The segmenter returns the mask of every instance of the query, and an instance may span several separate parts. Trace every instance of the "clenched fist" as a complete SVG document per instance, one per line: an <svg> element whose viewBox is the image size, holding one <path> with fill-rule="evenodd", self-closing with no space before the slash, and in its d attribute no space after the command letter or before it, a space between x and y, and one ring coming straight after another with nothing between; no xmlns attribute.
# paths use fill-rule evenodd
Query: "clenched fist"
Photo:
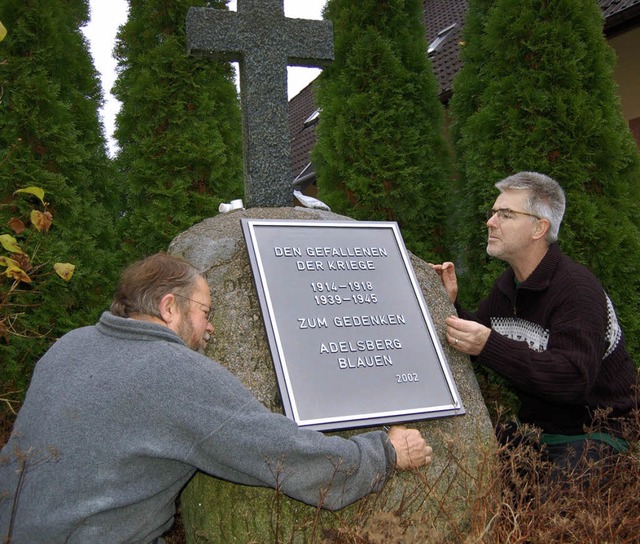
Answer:
<svg viewBox="0 0 640 544"><path fill-rule="evenodd" d="M388 432L389 438L396 451L396 468L400 470L409 470L421 467L431 463L432 459L432 448L428 446L419 431L415 429L409 429L403 426L392 426Z"/></svg>

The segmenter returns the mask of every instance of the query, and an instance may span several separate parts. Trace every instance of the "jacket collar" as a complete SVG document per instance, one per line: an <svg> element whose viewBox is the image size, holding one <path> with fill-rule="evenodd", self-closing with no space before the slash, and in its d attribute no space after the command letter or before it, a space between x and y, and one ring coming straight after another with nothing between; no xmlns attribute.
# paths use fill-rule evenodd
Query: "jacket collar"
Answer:
<svg viewBox="0 0 640 544"><path fill-rule="evenodd" d="M557 243L552 243L541 261L531 274L518 288L534 291L541 291L547 289L563 255ZM504 293L512 293L515 289L515 275L513 269L510 268L498 278L497 285Z"/></svg>
<svg viewBox="0 0 640 544"><path fill-rule="evenodd" d="M140 340L144 341L157 340L161 340L186 345L184 341L173 331L166 326L148 321L119 317L106 310L101 316L96 326L98 331L109 336L130 340Z"/></svg>

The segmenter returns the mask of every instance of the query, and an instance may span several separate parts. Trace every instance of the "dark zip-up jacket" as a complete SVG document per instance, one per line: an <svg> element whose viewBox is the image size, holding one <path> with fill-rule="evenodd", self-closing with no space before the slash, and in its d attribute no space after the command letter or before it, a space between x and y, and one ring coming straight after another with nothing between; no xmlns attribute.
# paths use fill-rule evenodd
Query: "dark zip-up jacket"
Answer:
<svg viewBox="0 0 640 544"><path fill-rule="evenodd" d="M475 320L493 329L477 360L506 378L514 387L521 401L519 419L524 423L534 424L547 433L574 435L583 433L593 425L595 412L598 408L611 410L605 427L597 430L619 434L616 418L627 415L637 404L634 389L637 379L637 372L625 347L624 339L612 303L599 282L590 271L563 255L557 244L552 244L537 268L522 284L516 285L514 271L510 268L499 277L487 299L481 302L476 314L468 314L458 307L460 317Z"/></svg>

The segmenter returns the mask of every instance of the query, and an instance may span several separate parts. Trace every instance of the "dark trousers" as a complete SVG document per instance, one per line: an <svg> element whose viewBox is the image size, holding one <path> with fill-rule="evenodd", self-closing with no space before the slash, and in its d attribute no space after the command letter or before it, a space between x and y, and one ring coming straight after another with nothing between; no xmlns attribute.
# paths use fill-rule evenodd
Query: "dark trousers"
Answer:
<svg viewBox="0 0 640 544"><path fill-rule="evenodd" d="M592 439L583 439L557 444L542 444L538 434L524 430L514 422L508 422L499 426L496 430L498 441L503 448L503 457L508 457L516 448L523 453L523 457L537 458L540 463L536 468L538 473L546 483L577 484L583 486L588 486L592 484L605 485L607 481L607 472L616 462L619 456L618 452L608 443ZM521 476L531 467L532 459L526 459L517 469ZM513 467L514 463L510 461L509 466Z"/></svg>

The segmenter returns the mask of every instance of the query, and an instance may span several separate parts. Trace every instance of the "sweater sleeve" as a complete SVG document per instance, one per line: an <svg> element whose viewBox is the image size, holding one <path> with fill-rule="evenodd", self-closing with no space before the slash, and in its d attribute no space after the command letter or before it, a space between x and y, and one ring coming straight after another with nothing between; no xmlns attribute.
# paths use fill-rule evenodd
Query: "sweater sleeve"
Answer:
<svg viewBox="0 0 640 544"><path fill-rule="evenodd" d="M597 378L605 349L607 320L607 314L604 293L598 285L591 282L581 282L579 278L573 278L573 283L566 283L563 289L553 289L543 296L538 293L520 296L518 307L524 306L523 317L512 316L500 318L509 330L505 333L497 332L498 319L494 319L491 325L492 331L484 348L477 360L507 378L517 388L553 402L584 403ZM527 312L534 315L529 320Z"/></svg>
<svg viewBox="0 0 640 544"><path fill-rule="evenodd" d="M168 405L167 417L174 418L173 426L180 443L176 447L185 462L211 475L238 483L276 488L293 498L309 504L333 510L341 508L382 487L395 466L395 451L386 433L379 431L363 433L348 439L298 427L296 423L282 415L273 413L263 406L231 373L215 362L196 354L187 371L187 375L176 373L172 379L188 382L189 397L176 398Z"/></svg>

